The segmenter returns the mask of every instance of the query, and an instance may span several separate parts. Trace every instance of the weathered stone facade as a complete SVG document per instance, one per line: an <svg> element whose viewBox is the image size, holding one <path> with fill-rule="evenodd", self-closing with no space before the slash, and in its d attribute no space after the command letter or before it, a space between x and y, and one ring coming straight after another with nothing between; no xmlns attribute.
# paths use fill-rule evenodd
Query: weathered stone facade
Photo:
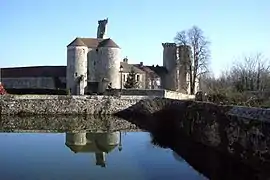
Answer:
<svg viewBox="0 0 270 180"><path fill-rule="evenodd" d="M84 45L78 45L74 46L72 45L67 47L67 59L66 80L67 78L66 88L73 94L83 95L85 91L85 89L87 85L87 58L88 48Z"/></svg>
<svg viewBox="0 0 270 180"><path fill-rule="evenodd" d="M19 114L23 115L26 114L31 115L36 114L43 115L48 114L46 115L52 114L50 115L57 114L70 114L68 115L77 114L112 114L116 112L120 111L138 102L140 98L135 99L131 98L121 99L117 97L103 96L69 96L71 97L65 96L54 96L54 98L43 98L40 96L34 99L26 98L15 97L10 98L4 97L6 98L1 98L1 114L8 115L14 115Z"/></svg>
<svg viewBox="0 0 270 180"><path fill-rule="evenodd" d="M178 93L174 94L161 90L154 92L149 91L149 92L144 91L140 92L141 91L134 91L126 92L126 95L118 96L106 95L108 96L100 96L96 95L88 96L74 96L42 95L8 95L0 96L0 114L5 115L51 115L60 114L69 115L76 114L80 115L93 114L113 114L117 112L121 111L139 102L140 100L158 97L178 98L183 99L194 98L194 96L187 95ZM135 96L132 94L136 94Z"/></svg>
<svg viewBox="0 0 270 180"><path fill-rule="evenodd" d="M120 74L119 72L120 68L121 56L121 52L119 48L117 47L101 47L98 49L99 59L96 63L96 77L98 78L98 82L101 82L103 78L106 78L111 83L111 87L115 89L120 89Z"/></svg>

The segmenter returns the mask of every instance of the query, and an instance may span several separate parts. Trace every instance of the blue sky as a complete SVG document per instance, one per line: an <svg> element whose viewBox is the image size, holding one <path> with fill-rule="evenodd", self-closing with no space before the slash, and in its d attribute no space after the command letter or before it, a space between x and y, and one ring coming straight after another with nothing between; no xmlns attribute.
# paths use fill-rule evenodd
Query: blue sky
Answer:
<svg viewBox="0 0 270 180"><path fill-rule="evenodd" d="M108 30L108 36L112 38L122 49L123 56L128 56L130 62L134 63L142 61L146 64L162 64L162 48L161 43L172 41L177 32L191 27L195 25L199 26L210 40L212 53L211 66L215 73L217 74L223 69L229 66L235 59L245 54L261 52L266 57L270 58L270 1L268 0L196 0L191 1L177 0L156 1L152 0L112 0L103 1L81 0L72 1L52 0L41 1L33 0L0 0L0 21L1 25L0 34L1 45L0 52L0 67L26 66L41 65L66 65L66 45L76 37L96 37L97 21L109 17Z"/></svg>

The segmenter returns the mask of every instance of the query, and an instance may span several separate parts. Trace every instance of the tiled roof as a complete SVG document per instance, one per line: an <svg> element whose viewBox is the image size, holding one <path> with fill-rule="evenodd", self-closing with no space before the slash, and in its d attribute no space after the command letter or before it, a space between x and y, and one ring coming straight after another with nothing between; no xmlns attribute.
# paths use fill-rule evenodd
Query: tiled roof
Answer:
<svg viewBox="0 0 270 180"><path fill-rule="evenodd" d="M108 38L109 39L95 38L82 38L78 37L70 43L67 47L70 46L77 46L78 43L78 46L87 46L89 48L106 47L115 47L119 48L119 47L112 39Z"/></svg>
<svg viewBox="0 0 270 180"><path fill-rule="evenodd" d="M133 67L133 70L134 68L135 73L144 74L145 72L135 66L131 64L129 64L125 62L121 62L121 64L123 67L123 72L125 73L129 73Z"/></svg>
<svg viewBox="0 0 270 180"><path fill-rule="evenodd" d="M77 38L71 42L68 46L88 46L79 38Z"/></svg>
<svg viewBox="0 0 270 180"><path fill-rule="evenodd" d="M110 39L106 39L100 42L98 46L99 47L110 47L119 48L119 47L113 40L109 38Z"/></svg>
<svg viewBox="0 0 270 180"><path fill-rule="evenodd" d="M168 73L167 69L165 67L161 66L147 66L148 68L155 72L158 76L162 76Z"/></svg>
<svg viewBox="0 0 270 180"><path fill-rule="evenodd" d="M5 68L1 68L1 77L4 78L9 78L28 77L66 77L66 66L33 66L29 67L23 67Z"/></svg>
<svg viewBox="0 0 270 180"><path fill-rule="evenodd" d="M159 77L159 75L154 71L147 66L145 66L138 64L134 64L134 66L149 74L154 76L155 77Z"/></svg>

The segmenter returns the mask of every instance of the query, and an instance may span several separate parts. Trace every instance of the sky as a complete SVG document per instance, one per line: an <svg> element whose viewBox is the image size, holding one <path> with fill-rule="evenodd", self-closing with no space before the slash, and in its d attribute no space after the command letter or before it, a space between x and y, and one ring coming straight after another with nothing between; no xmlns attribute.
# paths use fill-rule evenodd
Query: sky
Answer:
<svg viewBox="0 0 270 180"><path fill-rule="evenodd" d="M71 41L77 37L96 37L98 20L108 18L107 35L115 41L121 48L123 57L127 56L130 63L136 63L143 62L148 65L158 64L162 66L162 53L163 49L161 43L166 42L173 42L177 32L188 29L195 25L202 29L205 37L209 39L211 43L211 68L216 75L227 68L234 63L236 59L241 59L244 55L248 55L258 53L262 53L266 58L270 58L270 0L195 0L191 1L181 0L113 0L94 1L92 0L78 0L74 1L70 0L38 0L0 0L0 24L1 22L0 35L1 44L0 53L0 67L32 66L43 65L66 65L66 47Z"/></svg>

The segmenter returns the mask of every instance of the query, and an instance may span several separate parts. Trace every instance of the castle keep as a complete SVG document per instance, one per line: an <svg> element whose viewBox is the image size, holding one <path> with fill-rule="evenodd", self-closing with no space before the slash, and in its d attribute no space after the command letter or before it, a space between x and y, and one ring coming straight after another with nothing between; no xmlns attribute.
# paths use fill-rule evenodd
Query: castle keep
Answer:
<svg viewBox="0 0 270 180"><path fill-rule="evenodd" d="M72 94L83 94L88 90L93 91L96 87L100 92L102 87L105 80L109 82L111 86L111 88L118 89L120 88L120 75L119 71L121 59L121 54L120 48L112 39L108 38L104 38L106 35L106 25L108 21L107 19L98 21L99 24L97 32L97 38L77 38L70 43L67 47L67 69L66 73L67 83L67 89L70 89Z"/></svg>
<svg viewBox="0 0 270 180"><path fill-rule="evenodd" d="M115 89L123 88L129 73L132 68L136 74L136 80L140 89L165 89L185 93L189 93L189 77L187 63L191 57L191 50L189 46L178 46L174 43L162 43L163 49L163 66L155 65L150 66L146 65L141 62L137 64L130 64L127 57L123 58L121 52L120 46L112 39L107 36L107 29L108 19L98 21L97 35L96 38L77 37L67 45L67 62L66 66L42 66L28 67L2 68L1 71L2 82L6 89L66 89L70 90L71 94L78 95L97 93L101 92L108 87ZM198 83L196 83L195 94L198 89Z"/></svg>

